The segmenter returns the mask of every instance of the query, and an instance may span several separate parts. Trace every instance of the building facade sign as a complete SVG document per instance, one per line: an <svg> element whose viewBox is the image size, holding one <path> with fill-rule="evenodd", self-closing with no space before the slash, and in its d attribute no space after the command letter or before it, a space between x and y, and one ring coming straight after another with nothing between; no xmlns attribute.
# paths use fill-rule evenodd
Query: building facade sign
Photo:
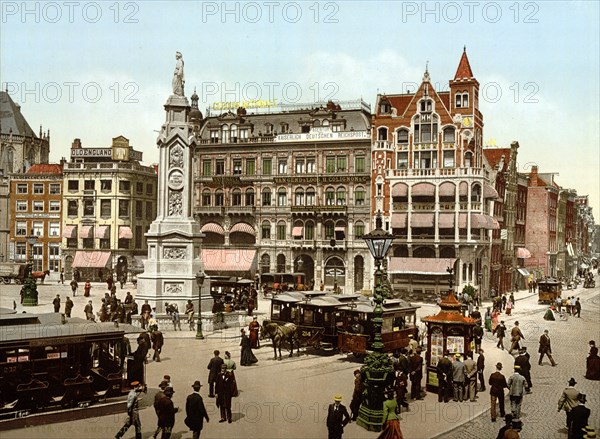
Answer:
<svg viewBox="0 0 600 439"><path fill-rule="evenodd" d="M279 184L330 184L337 183L341 184L358 183L365 184L369 182L370 180L369 176L364 175L348 176L329 176L285 177L274 177L274 183Z"/></svg>
<svg viewBox="0 0 600 439"><path fill-rule="evenodd" d="M329 129L323 129L316 131L314 127L310 133L293 134L279 134L274 138L274 142L284 142L329 141L356 140L356 139L363 140L372 138L370 132L366 131L352 131L334 132Z"/></svg>

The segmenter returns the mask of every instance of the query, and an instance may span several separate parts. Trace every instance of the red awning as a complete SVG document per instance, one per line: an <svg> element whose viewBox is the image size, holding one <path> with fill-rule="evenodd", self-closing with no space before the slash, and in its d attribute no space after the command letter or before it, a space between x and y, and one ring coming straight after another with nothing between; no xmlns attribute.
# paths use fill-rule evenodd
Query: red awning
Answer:
<svg viewBox="0 0 600 439"><path fill-rule="evenodd" d="M396 183L392 188L392 197L406 197L408 193L408 187L406 184L402 183Z"/></svg>
<svg viewBox="0 0 600 439"><path fill-rule="evenodd" d="M419 183L412 186L411 195L412 196L434 196L435 194L435 187L433 184L425 183Z"/></svg>
<svg viewBox="0 0 600 439"><path fill-rule="evenodd" d="M251 225L248 224L243 222L239 222L232 226L230 230L230 233L237 232L246 233L251 235L255 235L256 233L254 229Z"/></svg>
<svg viewBox="0 0 600 439"><path fill-rule="evenodd" d="M82 226L80 230L79 237L82 238L93 238L93 226Z"/></svg>
<svg viewBox="0 0 600 439"><path fill-rule="evenodd" d="M72 267L81 268L105 268L111 256L111 252L99 251L77 251L73 260Z"/></svg>
<svg viewBox="0 0 600 439"><path fill-rule="evenodd" d="M454 197L455 193L455 188L456 188L454 184L450 182L443 182L439 187L439 196L443 196L450 197L450 196Z"/></svg>
<svg viewBox="0 0 600 439"><path fill-rule="evenodd" d="M62 237L65 238L76 238L77 236L77 226L75 225L67 225L63 227Z"/></svg>
<svg viewBox="0 0 600 439"><path fill-rule="evenodd" d="M256 268L256 249L202 249L201 256L205 272L216 272L220 273L227 272L249 272Z"/></svg>
<svg viewBox="0 0 600 439"><path fill-rule="evenodd" d="M434 213L413 213L411 216L411 227L419 227L424 228L429 227L433 227L434 223Z"/></svg>
<svg viewBox="0 0 600 439"><path fill-rule="evenodd" d="M110 235L110 226L98 226L95 232L95 237L101 239L109 239Z"/></svg>
<svg viewBox="0 0 600 439"><path fill-rule="evenodd" d="M394 228L406 228L407 226L407 213L393 213L391 219L391 227Z"/></svg>
<svg viewBox="0 0 600 439"><path fill-rule="evenodd" d="M201 230L203 233L212 232L210 233L215 233L220 235L224 235L224 230L222 226L216 223L207 223L202 226Z"/></svg>
<svg viewBox="0 0 600 439"><path fill-rule="evenodd" d="M388 269L388 273L393 274L410 274L433 275L448 275L447 269L448 267L453 268L456 260L455 258L443 258L439 259L431 258L413 258L391 257Z"/></svg>
<svg viewBox="0 0 600 439"><path fill-rule="evenodd" d="M131 228L127 226L120 226L119 229L119 239L131 239L133 238L133 234Z"/></svg>
<svg viewBox="0 0 600 439"><path fill-rule="evenodd" d="M455 221L455 217L454 213L440 213L439 215L438 224L439 228L454 228Z"/></svg>
<svg viewBox="0 0 600 439"><path fill-rule="evenodd" d="M302 237L303 233L303 227L301 226L294 226L292 230L292 237Z"/></svg>
<svg viewBox="0 0 600 439"><path fill-rule="evenodd" d="M526 259L531 258L531 254L529 250L521 247L516 249L516 257Z"/></svg>

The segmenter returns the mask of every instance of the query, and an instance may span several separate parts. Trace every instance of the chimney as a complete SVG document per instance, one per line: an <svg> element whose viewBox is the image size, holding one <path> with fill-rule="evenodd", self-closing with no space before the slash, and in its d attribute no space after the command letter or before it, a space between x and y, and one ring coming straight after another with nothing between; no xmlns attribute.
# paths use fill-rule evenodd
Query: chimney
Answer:
<svg viewBox="0 0 600 439"><path fill-rule="evenodd" d="M75 138L72 144L72 148L82 148L81 141L79 138Z"/></svg>
<svg viewBox="0 0 600 439"><path fill-rule="evenodd" d="M159 169L159 164L157 163L152 164L153 167L156 175L158 175Z"/></svg>
<svg viewBox="0 0 600 439"><path fill-rule="evenodd" d="M537 165L533 165L531 169L531 171L529 175L530 182L530 186L538 186L538 167Z"/></svg>

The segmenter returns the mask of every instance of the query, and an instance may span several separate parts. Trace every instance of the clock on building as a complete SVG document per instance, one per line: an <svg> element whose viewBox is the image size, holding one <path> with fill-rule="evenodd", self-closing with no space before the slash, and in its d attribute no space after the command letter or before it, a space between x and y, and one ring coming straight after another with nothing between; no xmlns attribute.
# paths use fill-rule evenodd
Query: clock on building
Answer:
<svg viewBox="0 0 600 439"><path fill-rule="evenodd" d="M472 118L470 117L464 117L462 120L462 126L465 127L471 127L473 124Z"/></svg>

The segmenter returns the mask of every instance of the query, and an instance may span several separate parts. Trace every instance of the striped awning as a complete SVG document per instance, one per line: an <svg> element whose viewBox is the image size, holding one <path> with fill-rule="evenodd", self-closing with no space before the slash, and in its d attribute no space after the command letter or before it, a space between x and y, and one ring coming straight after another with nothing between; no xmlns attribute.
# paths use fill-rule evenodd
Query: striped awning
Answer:
<svg viewBox="0 0 600 439"><path fill-rule="evenodd" d="M425 183L419 183L412 186L411 192L411 196L434 196L435 194L435 187L433 184Z"/></svg>
<svg viewBox="0 0 600 439"><path fill-rule="evenodd" d="M228 272L249 272L256 269L256 249L202 249L201 256L205 271L208 275Z"/></svg>
<svg viewBox="0 0 600 439"><path fill-rule="evenodd" d="M516 257L526 259L531 258L531 254L529 250L526 248L520 247L516 249Z"/></svg>
<svg viewBox="0 0 600 439"><path fill-rule="evenodd" d="M491 230L499 229L500 227L498 221L491 216L479 213L471 213L471 228L476 229L481 228ZM459 228L467 228L467 213L459 213Z"/></svg>
<svg viewBox="0 0 600 439"><path fill-rule="evenodd" d="M238 232L245 233L252 235L256 235L256 233L254 229L250 224L242 222L240 222L233 225L230 230L230 233Z"/></svg>
<svg viewBox="0 0 600 439"><path fill-rule="evenodd" d="M133 234L131 228L127 226L120 226L119 229L119 239L131 239L133 238Z"/></svg>
<svg viewBox="0 0 600 439"><path fill-rule="evenodd" d="M499 198L499 195L495 188L488 184L485 184L483 188L483 197L487 199L492 198L494 199Z"/></svg>
<svg viewBox="0 0 600 439"><path fill-rule="evenodd" d="M224 235L224 230L222 226L216 223L207 223L202 226L201 231L204 233L210 232L211 233L215 233L220 235Z"/></svg>
<svg viewBox="0 0 600 439"><path fill-rule="evenodd" d="M111 252L101 251L77 251L73 260L72 267L81 268L105 268L111 256Z"/></svg>
<svg viewBox="0 0 600 439"><path fill-rule="evenodd" d="M454 228L455 221L455 217L454 213L440 213L439 216L438 220L438 224L439 228Z"/></svg>
<svg viewBox="0 0 600 439"><path fill-rule="evenodd" d="M408 193L408 187L406 184L402 183L396 183L392 188L392 197L406 197Z"/></svg>
<svg viewBox="0 0 600 439"><path fill-rule="evenodd" d="M302 237L303 233L303 227L301 226L294 226L292 230L292 237Z"/></svg>
<svg viewBox="0 0 600 439"><path fill-rule="evenodd" d="M95 233L95 237L101 239L109 239L110 235L110 226L98 226L96 229Z"/></svg>
<svg viewBox="0 0 600 439"><path fill-rule="evenodd" d="M433 227L434 223L434 213L413 213L411 217L411 227L420 227L422 228Z"/></svg>
<svg viewBox="0 0 600 439"><path fill-rule="evenodd" d="M65 225L62 232L62 237L65 238L76 238L77 236L77 226L75 225Z"/></svg>
<svg viewBox="0 0 600 439"><path fill-rule="evenodd" d="M406 228L407 226L407 213L393 213L391 219L391 227L394 228Z"/></svg>
<svg viewBox="0 0 600 439"><path fill-rule="evenodd" d="M464 182L461 182L459 186L459 195L463 196L467 196L468 194L468 183Z"/></svg>
<svg viewBox="0 0 600 439"><path fill-rule="evenodd" d="M455 194L455 186L453 183L449 182L443 182L439 187L439 196L445 196L447 197L452 196L452 198Z"/></svg>
<svg viewBox="0 0 600 439"><path fill-rule="evenodd" d="M82 238L93 238L93 226L82 226L79 233L79 237Z"/></svg>
<svg viewBox="0 0 600 439"><path fill-rule="evenodd" d="M456 258L443 258L439 259L431 258L413 258L391 257L388 267L388 273L393 274L411 274L424 275L449 276L447 269L448 267L453 268L456 261Z"/></svg>

